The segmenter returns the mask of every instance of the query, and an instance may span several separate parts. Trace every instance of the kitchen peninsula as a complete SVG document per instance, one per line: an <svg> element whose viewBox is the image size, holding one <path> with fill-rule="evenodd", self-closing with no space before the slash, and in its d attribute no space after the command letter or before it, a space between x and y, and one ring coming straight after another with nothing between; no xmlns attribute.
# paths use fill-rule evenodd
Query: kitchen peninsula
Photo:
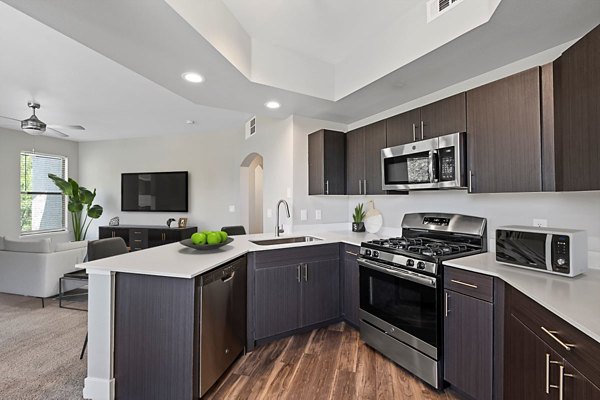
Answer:
<svg viewBox="0 0 600 400"><path fill-rule="evenodd" d="M263 239L273 239L272 234L237 236L231 244L215 251L203 252L193 250L176 243L82 264L89 274L89 330L88 375L85 381L84 397L92 399L137 398L170 398L197 399L200 395L199 347L198 288L201 277L240 258L248 260L247 283L247 348L298 331L292 327L283 334L269 336L269 326L281 325L280 316L271 314L274 320L261 328L256 320L260 308L254 288L257 281L255 266L256 259L269 260L269 266L294 264L289 278L296 283L297 273L305 264L308 282L318 272L320 281L325 282L329 296L339 296L334 316L328 314L315 325L326 324L343 319L352 321L345 309L349 304L358 309L358 293L345 286L357 284L346 272L346 268L353 268L358 277L356 258L361 241L376 239L377 235L347 232L320 232L314 236L322 240L289 244L261 246L251 242ZM573 279L544 275L500 265L494 262L493 252L452 261L452 267L505 280L506 286L516 289L582 332L600 348L600 326L587 310L589 305L600 302L600 270L592 269L582 276ZM286 289L278 305L282 307L293 301L293 289ZM256 329L262 329L267 338L256 341ZM153 331L142 331L148 323L160 328ZM315 312L314 308L306 305L304 312ZM137 337L126 338L128 329ZM285 272L287 267L267 269ZM299 256L308 261L295 264ZM307 318L308 329L315 319ZM343 266L348 258L355 264Z"/></svg>

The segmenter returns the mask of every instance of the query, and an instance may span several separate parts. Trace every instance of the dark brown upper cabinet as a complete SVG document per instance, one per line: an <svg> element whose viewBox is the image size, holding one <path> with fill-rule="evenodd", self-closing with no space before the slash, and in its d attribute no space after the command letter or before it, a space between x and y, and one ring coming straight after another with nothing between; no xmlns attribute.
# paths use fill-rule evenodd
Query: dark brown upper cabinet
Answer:
<svg viewBox="0 0 600 400"><path fill-rule="evenodd" d="M459 132L465 132L467 127L466 114L466 95L464 92L422 107L395 116L387 119L387 147L391 147L429 138L432 138L448 134Z"/></svg>
<svg viewBox="0 0 600 400"><path fill-rule="evenodd" d="M544 132L542 143L544 147L544 190L553 191L567 191L600 190L600 25L599 25L567 50L552 64L542 67L543 118Z"/></svg>
<svg viewBox="0 0 600 400"><path fill-rule="evenodd" d="M313 133L308 136L308 157L309 179L309 195L342 195L346 194L346 179L345 174L346 156L345 133L336 131L326 130L320 130Z"/></svg>
<svg viewBox="0 0 600 400"><path fill-rule="evenodd" d="M476 193L518 192L534 192L542 190L541 158L541 131L540 68L536 67L480 87L467 92L467 117L468 171L469 191Z"/></svg>
<svg viewBox="0 0 600 400"><path fill-rule="evenodd" d="M361 128L348 132L346 136L346 152L347 156L346 169L346 182L347 194L352 195L379 194L386 194L382 189L381 160L381 150L386 147L386 121L383 120Z"/></svg>
<svg viewBox="0 0 600 400"><path fill-rule="evenodd" d="M420 109L415 109L410 111L397 115L386 120L386 127L387 147L392 147L416 141L420 138Z"/></svg>
<svg viewBox="0 0 600 400"><path fill-rule="evenodd" d="M466 132L467 127L466 112L466 92L458 94L420 108L421 119L422 123L421 128L421 139L431 138L458 132Z"/></svg>

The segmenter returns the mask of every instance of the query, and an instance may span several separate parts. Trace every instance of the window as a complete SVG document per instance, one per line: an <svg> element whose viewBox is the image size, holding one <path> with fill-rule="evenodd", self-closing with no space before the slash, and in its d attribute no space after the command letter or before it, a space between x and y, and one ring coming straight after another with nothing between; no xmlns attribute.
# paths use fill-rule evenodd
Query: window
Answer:
<svg viewBox="0 0 600 400"><path fill-rule="evenodd" d="M23 152L20 156L20 174L21 200L20 205L21 219L21 234L28 234L66 230L66 204L65 197L48 176L50 172L66 180L67 162L66 157Z"/></svg>

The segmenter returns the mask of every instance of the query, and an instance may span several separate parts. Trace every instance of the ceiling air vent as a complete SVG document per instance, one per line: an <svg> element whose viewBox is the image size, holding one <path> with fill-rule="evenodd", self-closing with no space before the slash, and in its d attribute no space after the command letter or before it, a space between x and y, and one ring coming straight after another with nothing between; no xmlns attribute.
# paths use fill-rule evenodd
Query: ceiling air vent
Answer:
<svg viewBox="0 0 600 400"><path fill-rule="evenodd" d="M464 0L431 0L427 2L427 17L428 23L432 21L443 14L451 9L455 6Z"/></svg>
<svg viewBox="0 0 600 400"><path fill-rule="evenodd" d="M251 136L255 135L256 131L256 117L252 117L249 121L246 122L245 127L245 135L246 139L250 138Z"/></svg>

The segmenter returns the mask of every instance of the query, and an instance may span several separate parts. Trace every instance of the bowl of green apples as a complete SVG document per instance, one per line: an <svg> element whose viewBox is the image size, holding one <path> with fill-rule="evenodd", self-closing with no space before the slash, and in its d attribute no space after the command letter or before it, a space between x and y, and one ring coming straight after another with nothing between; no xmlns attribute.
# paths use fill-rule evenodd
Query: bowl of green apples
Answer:
<svg viewBox="0 0 600 400"><path fill-rule="evenodd" d="M203 231L194 233L190 238L180 241L181 244L187 247L192 248L198 250L213 250L221 247L233 242L233 238L229 237L227 233L223 231Z"/></svg>

